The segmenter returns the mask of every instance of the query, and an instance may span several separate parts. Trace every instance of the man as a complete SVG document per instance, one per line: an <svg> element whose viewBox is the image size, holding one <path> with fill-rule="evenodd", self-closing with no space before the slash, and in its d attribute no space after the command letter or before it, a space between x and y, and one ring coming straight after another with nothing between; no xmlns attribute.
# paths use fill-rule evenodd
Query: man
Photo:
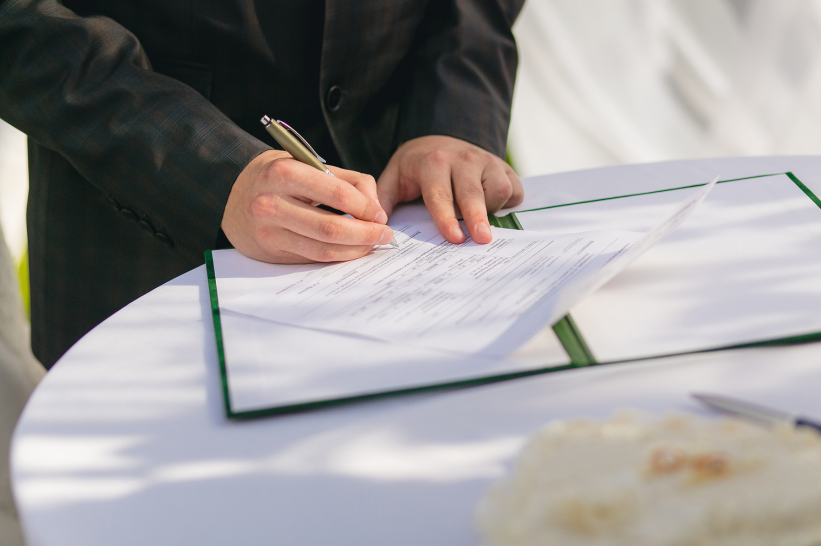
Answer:
<svg viewBox="0 0 821 546"><path fill-rule="evenodd" d="M490 242L487 214L522 201L522 186L503 160L517 55L510 29L524 0L229 0L199 3L176 0L64 0L0 0L0 116L29 135L30 192L28 209L33 350L48 368L84 333L125 304L158 285L202 263L203 251L230 243L252 258L273 262L337 261L357 258L393 234L384 224L397 203L422 197L443 235L454 244L465 240L456 218L461 213L474 241ZM336 180L273 149L258 120L264 113L289 122L331 163ZM317 201L351 214L354 218L339 217L310 205Z"/></svg>

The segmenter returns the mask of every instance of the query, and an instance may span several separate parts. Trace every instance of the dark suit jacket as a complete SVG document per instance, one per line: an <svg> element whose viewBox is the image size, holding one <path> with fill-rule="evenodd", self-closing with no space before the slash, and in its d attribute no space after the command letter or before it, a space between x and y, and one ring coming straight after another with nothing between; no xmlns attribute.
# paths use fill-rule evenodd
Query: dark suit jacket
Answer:
<svg viewBox="0 0 821 546"><path fill-rule="evenodd" d="M279 53L271 47L279 33L288 33L288 21L261 19L263 0L217 0L197 2L178 0L71 0L0 0L0 116L29 135L30 188L28 218L32 307L32 341L34 352L47 367L54 363L79 337L124 305L162 283L202 263L204 251L217 245L222 214L234 179L253 157L270 147L258 119L266 112L277 117L277 97L269 92ZM503 157L518 54L510 29L524 0L326 0L317 94L303 99L317 102L342 166L378 176L400 142L428 134L449 135L469 141Z"/></svg>

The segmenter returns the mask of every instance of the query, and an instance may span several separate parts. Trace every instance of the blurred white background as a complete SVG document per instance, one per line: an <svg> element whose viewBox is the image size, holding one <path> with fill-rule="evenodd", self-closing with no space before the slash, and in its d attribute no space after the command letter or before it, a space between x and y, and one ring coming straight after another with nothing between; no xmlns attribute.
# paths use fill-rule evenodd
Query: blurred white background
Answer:
<svg viewBox="0 0 821 546"><path fill-rule="evenodd" d="M15 264L18 266L27 248L26 238L25 210L28 188L27 152L25 135L24 135L0 119L0 225Z"/></svg>
<svg viewBox="0 0 821 546"><path fill-rule="evenodd" d="M509 146L514 165L522 176L616 164L711 156L815 154L821 149L821 1L809 0L528 0L515 28L521 60L514 100Z"/></svg>
<svg viewBox="0 0 821 546"><path fill-rule="evenodd" d="M615 164L710 156L812 154L821 151L821 0L528 0L515 28L521 59L514 101L509 147L513 164L522 176L526 176ZM25 252L25 199L27 190L25 139L20 133L0 123L0 220L14 259L19 263Z"/></svg>

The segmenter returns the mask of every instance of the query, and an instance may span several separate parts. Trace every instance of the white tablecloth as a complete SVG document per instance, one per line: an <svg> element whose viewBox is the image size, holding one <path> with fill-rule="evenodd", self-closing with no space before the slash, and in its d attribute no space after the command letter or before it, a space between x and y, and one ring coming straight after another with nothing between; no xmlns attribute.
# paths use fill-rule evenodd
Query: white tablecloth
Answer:
<svg viewBox="0 0 821 546"><path fill-rule="evenodd" d="M23 415L13 443L13 484L25 530L33 546L183 544L352 544L363 545L476 544L472 520L475 502L489 483L502 474L526 436L551 419L581 416L602 417L625 405L655 411L701 411L687 396L691 390L717 391L820 416L821 345L714 353L568 371L457 392L400 398L303 414L244 422L228 422L224 417L204 270L200 267L155 290L114 315L75 345L38 386ZM803 170L798 178L819 180L821 161L811 158L688 162L630 167L638 185L685 171L710 173L721 167L723 178L783 170ZM583 192L583 176L608 177L607 170L562 179L553 190L572 193L575 179Z"/></svg>

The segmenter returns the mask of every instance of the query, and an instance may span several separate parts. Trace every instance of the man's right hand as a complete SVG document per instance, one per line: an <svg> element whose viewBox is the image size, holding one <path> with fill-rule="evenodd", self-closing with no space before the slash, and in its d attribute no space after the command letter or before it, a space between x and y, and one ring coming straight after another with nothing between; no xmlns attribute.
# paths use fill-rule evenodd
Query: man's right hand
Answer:
<svg viewBox="0 0 821 546"><path fill-rule="evenodd" d="M376 245L389 243L394 233L386 226L387 216L377 200L376 185L372 176L329 166L336 178L295 160L285 151L267 151L256 157L239 175L230 192L221 224L222 229L233 246L245 255L261 261L273 263L299 263L345 261L365 256ZM311 203L321 203L349 214L355 218L344 217L315 207Z"/></svg>

